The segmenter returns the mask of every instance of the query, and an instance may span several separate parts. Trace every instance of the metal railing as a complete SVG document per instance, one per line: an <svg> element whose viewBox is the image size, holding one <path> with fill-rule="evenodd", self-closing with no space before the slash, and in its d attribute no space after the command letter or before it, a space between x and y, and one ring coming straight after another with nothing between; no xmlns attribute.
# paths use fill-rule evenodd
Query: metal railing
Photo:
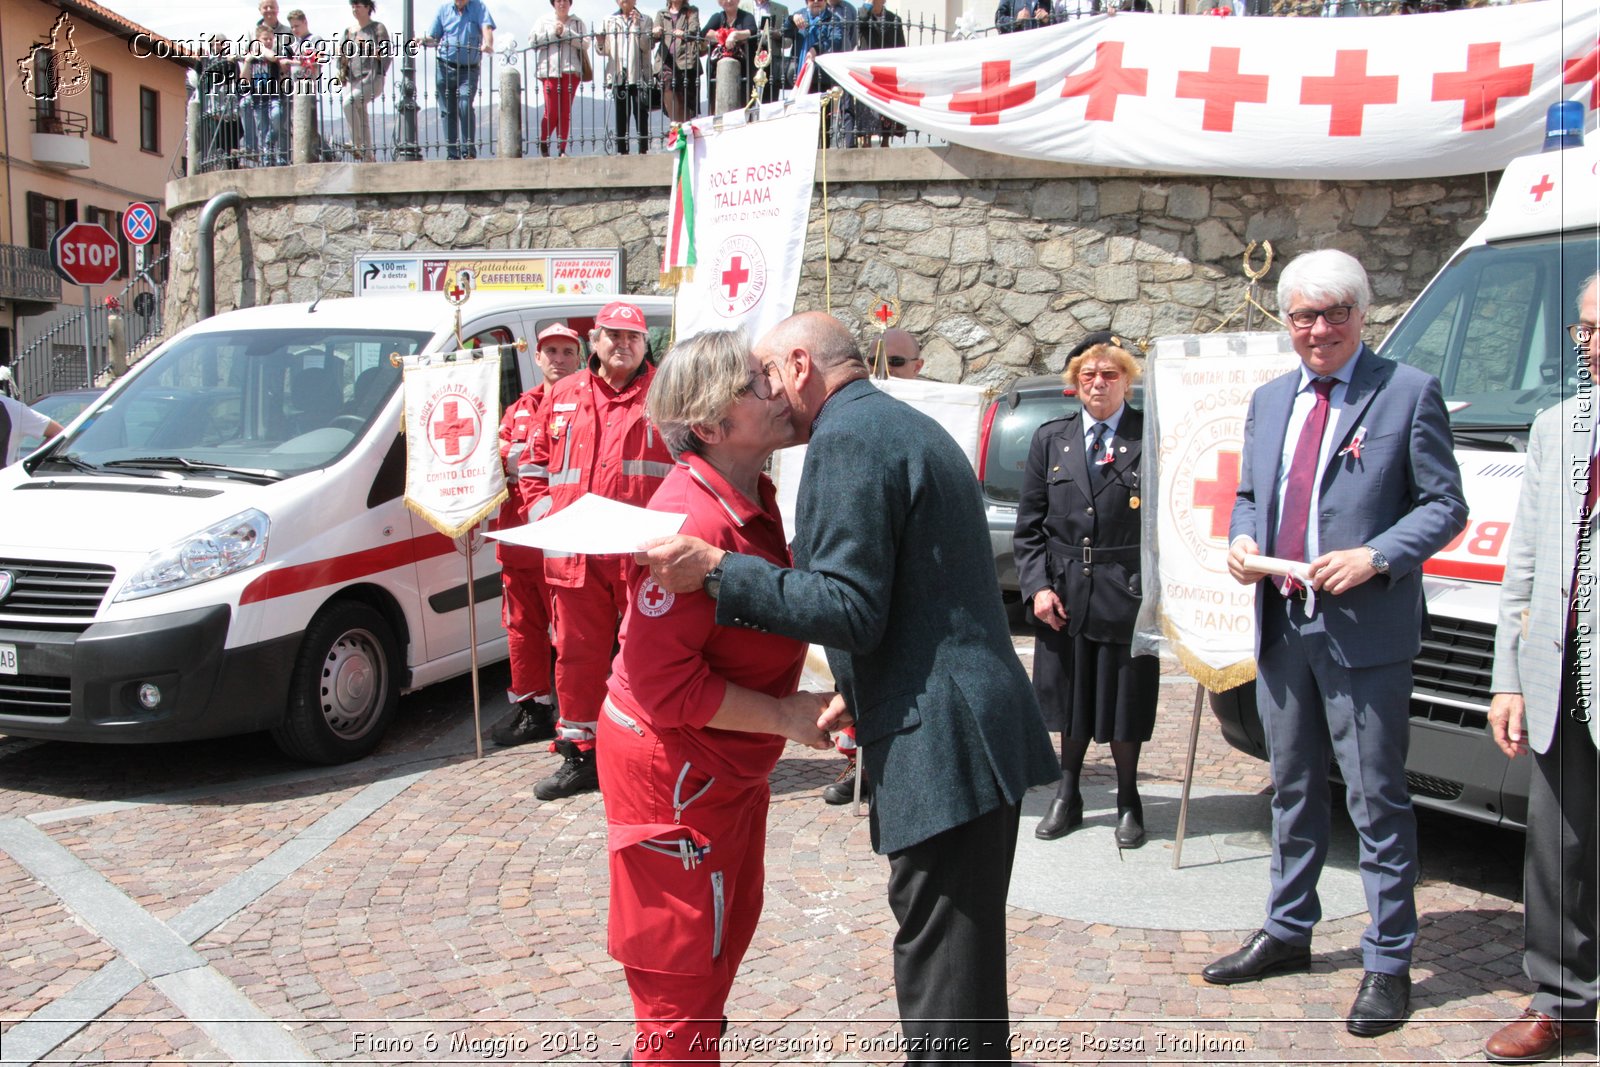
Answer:
<svg viewBox="0 0 1600 1067"><path fill-rule="evenodd" d="M108 367L107 342L112 300L122 321L129 357L163 336L164 285L167 274L167 254L156 259L105 302L64 318L30 341L13 366L14 383L25 403L49 393L91 385ZM84 352L84 315L88 316L94 347L92 374Z"/></svg>
<svg viewBox="0 0 1600 1067"><path fill-rule="evenodd" d="M25 302L39 302L58 303L61 298L62 279L53 271L48 253L44 250L0 243L0 299Z"/></svg>
<svg viewBox="0 0 1600 1067"><path fill-rule="evenodd" d="M415 58L416 154L400 141L401 59L394 59L380 91L366 107L373 139L369 152L350 142L346 96L331 84L336 64L327 61L314 85L316 140L312 159L324 161L443 159L465 152L478 157L560 154L559 125L542 138L546 110L559 106L559 82L538 76L549 71L555 45L527 46L509 38L503 28L501 51L481 57L470 110L476 130L464 144L450 145L439 106L439 64L434 49L425 49ZM638 150L637 104L645 107L644 151L660 151L670 122L710 113L714 43L701 34L702 56L682 71L662 61L660 42L651 47L652 67L668 72L627 79L612 77L598 46L605 33L592 27L576 47L588 55L593 74L571 93L567 155L602 155ZM225 85L215 88L201 85L198 171L274 165L289 161L293 97L255 99ZM1416 13L1485 5L1489 0L1120 0L1117 6L1173 13L1198 7L1201 15L1217 8L1235 15L1306 17ZM829 117L832 147L941 144L926 134L881 121L867 106L847 96ZM899 22L897 38L914 47L1000 32L994 25L954 31L935 22ZM797 36L785 35L770 61L766 100L792 87L797 70ZM886 34L882 23L844 22L831 47L818 48L823 52L901 43ZM509 68L520 73L521 128L513 145L502 141L501 74ZM1102 8L1095 0L1057 0L1055 18L1035 20L1033 27L1086 17ZM669 117L660 107L673 101L663 90L672 89L686 105ZM741 98L749 99L751 64L746 63ZM263 130L276 130L275 144L267 144ZM814 81L813 91L829 87L826 77ZM560 46L575 56L570 37Z"/></svg>
<svg viewBox="0 0 1600 1067"><path fill-rule="evenodd" d="M60 109L51 102L48 106L42 102L34 106L34 133L74 136L82 138L88 133L88 117L81 113Z"/></svg>

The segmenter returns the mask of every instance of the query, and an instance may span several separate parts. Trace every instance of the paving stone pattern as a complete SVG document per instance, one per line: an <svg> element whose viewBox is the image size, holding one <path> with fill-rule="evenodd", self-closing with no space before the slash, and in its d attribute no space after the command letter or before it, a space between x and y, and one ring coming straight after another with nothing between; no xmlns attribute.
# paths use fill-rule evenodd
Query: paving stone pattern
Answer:
<svg viewBox="0 0 1600 1067"><path fill-rule="evenodd" d="M429 720L403 748L351 769L282 772L256 782L202 783L181 801L94 805L7 787L0 796L0 975L0 1060L81 1063L337 1062L341 1063L616 1062L630 1035L631 1006L620 969L605 953L607 862L599 795L540 805L531 790L555 758L533 748L492 751L482 762L471 759L470 723ZM1452 849L1443 867L1425 845L1414 1019L1400 1031L1371 1041L1348 1036L1341 1020L1359 982L1361 913L1322 924L1310 973L1228 988L1205 985L1198 970L1250 931L1198 932L1092 922L1016 908L1009 913L1011 1000L1021 1063L1454 1063L1477 1059L1482 1041L1525 1002L1529 986L1520 969L1521 919L1509 836L1426 815L1424 840L1483 840L1481 865L1470 847ZM729 1063L896 1063L891 953L894 925L885 902L886 862L870 853L865 820L816 796L840 767L838 756L790 748L773 775L765 914L728 1006L735 1040ZM80 904L90 884L103 884L192 948L198 960L154 976L128 967L150 957L122 931L101 929L105 905ZM1180 780L1194 689L1169 671L1157 733L1141 765L1151 789ZM1196 784L1253 796L1267 788L1263 765L1234 753L1212 727L1201 729ZM202 910L321 832L328 839L228 914L202 919ZM110 1001L82 1026L41 1048L43 1020L86 1002L99 983ZM1091 839L1076 834L1052 845L1063 864L1121 861L1084 855ZM48 886L34 869L30 841L66 850ZM1107 751L1092 749L1086 787L1104 791L1115 782ZM7 785L30 779L26 752L7 756ZM1155 836L1145 851L1170 857L1171 837ZM110 981L122 969L132 976L123 991ZM1048 791L1038 792L1027 810L1041 811Z"/></svg>

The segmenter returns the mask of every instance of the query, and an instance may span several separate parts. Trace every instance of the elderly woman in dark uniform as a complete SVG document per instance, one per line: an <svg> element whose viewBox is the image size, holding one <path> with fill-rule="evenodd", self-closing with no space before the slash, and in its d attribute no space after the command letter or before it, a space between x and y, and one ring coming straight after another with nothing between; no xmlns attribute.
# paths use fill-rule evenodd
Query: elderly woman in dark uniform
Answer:
<svg viewBox="0 0 1600 1067"><path fill-rule="evenodd" d="M1021 591L1038 622L1033 681L1048 726L1060 730L1063 781L1035 835L1048 841L1064 836L1083 822L1083 801L1078 783L1090 741L1109 743L1118 779L1116 843L1122 848L1138 847L1145 838L1142 807L1136 784L1140 746L1152 736L1158 690L1158 658L1129 654L1140 597L1140 473L1142 414L1126 405L1126 397L1141 368L1119 339L1105 333L1092 335L1071 354L1063 380L1083 401L1080 413L1042 425L1031 441L1013 539Z"/></svg>

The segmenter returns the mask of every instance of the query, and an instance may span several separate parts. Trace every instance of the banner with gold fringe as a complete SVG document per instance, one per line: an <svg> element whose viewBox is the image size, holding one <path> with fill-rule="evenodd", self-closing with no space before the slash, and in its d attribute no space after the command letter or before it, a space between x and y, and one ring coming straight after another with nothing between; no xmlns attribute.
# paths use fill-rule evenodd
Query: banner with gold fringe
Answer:
<svg viewBox="0 0 1600 1067"><path fill-rule="evenodd" d="M1220 692L1254 679L1254 588L1237 584L1227 571L1229 525L1239 479L1248 404L1256 388L1299 365L1286 333L1252 333L1163 336L1152 344L1145 394L1143 561L1144 596L1136 629L1133 652L1168 650L1209 691Z"/></svg>
<svg viewBox="0 0 1600 1067"><path fill-rule="evenodd" d="M408 360L404 370L404 426L407 455L405 505L448 537L458 537L494 513L508 495L498 452L500 359L470 358L477 353L461 353L469 358Z"/></svg>

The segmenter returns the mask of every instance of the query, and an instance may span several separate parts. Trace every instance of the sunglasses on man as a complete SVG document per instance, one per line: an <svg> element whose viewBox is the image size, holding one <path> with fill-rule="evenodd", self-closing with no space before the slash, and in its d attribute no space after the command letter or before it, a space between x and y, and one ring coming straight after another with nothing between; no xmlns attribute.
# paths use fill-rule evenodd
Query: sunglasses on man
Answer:
<svg viewBox="0 0 1600 1067"><path fill-rule="evenodd" d="M891 356L887 358L888 366L899 368L913 361L905 357Z"/></svg>

